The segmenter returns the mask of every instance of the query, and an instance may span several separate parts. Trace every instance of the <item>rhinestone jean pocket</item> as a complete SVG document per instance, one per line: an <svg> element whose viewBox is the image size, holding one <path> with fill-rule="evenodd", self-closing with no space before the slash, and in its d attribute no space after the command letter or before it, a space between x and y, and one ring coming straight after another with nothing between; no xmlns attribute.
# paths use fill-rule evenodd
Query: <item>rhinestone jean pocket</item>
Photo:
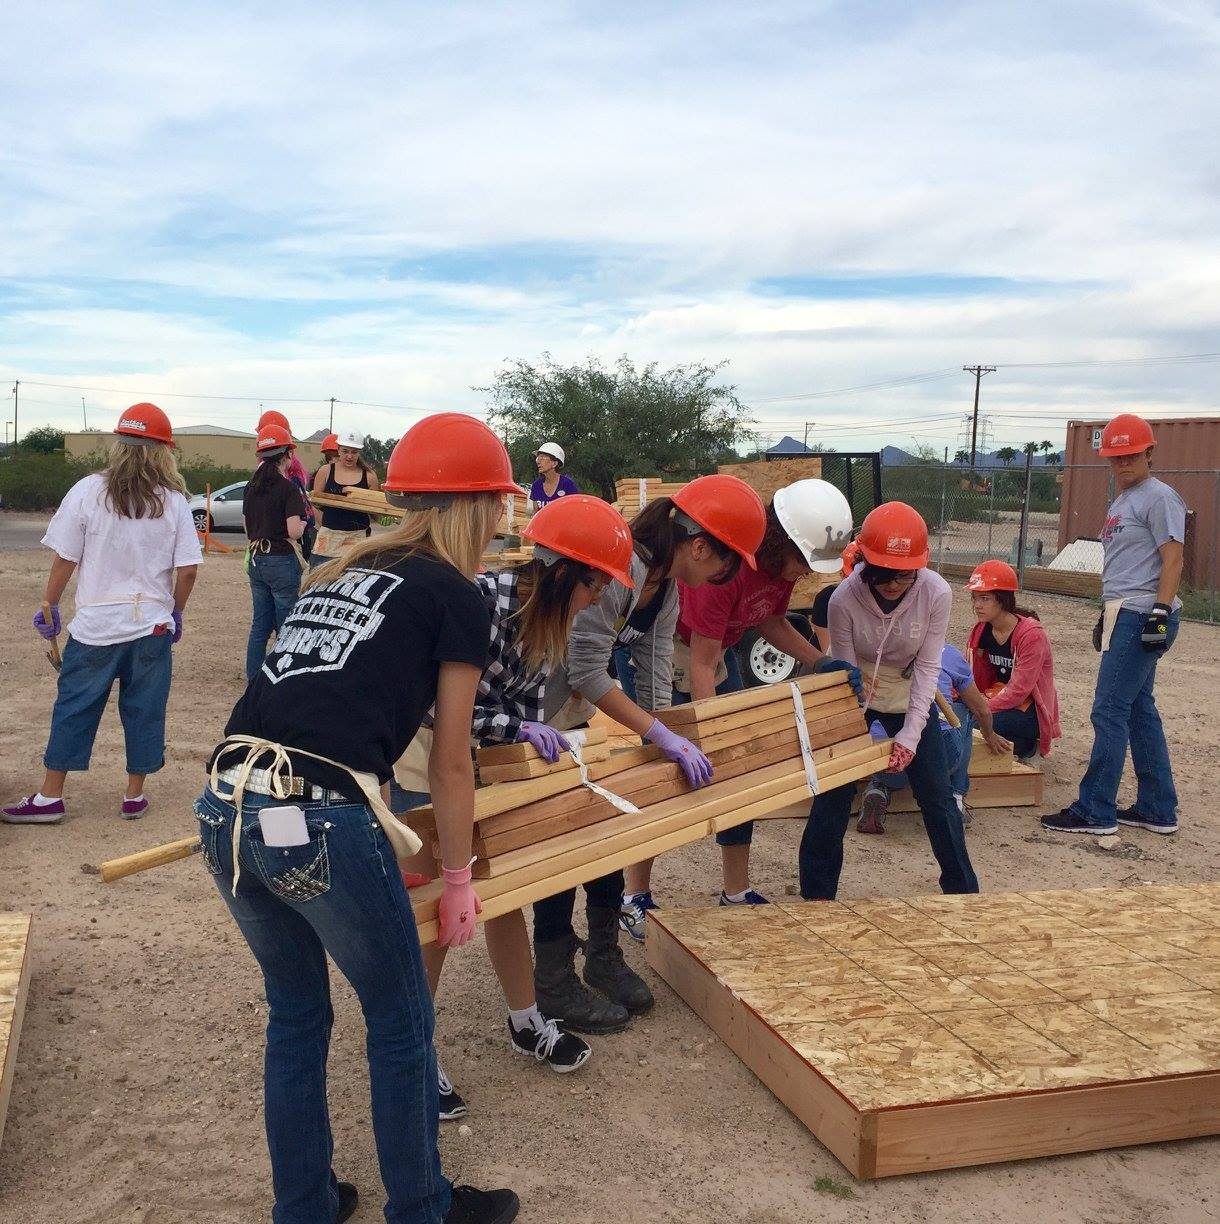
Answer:
<svg viewBox="0 0 1220 1224"><path fill-rule="evenodd" d="M310 842L304 845L289 847L270 847L255 838L243 837L243 852L248 852L258 875L270 892L284 901L302 903L317 898L330 890L331 876L326 834L324 830L310 826Z"/></svg>
<svg viewBox="0 0 1220 1224"><path fill-rule="evenodd" d="M211 875L218 876L222 873L217 848L218 837L223 837L222 828L226 822L226 817L216 815L200 800L195 805L195 813L199 822L201 852L206 868Z"/></svg>

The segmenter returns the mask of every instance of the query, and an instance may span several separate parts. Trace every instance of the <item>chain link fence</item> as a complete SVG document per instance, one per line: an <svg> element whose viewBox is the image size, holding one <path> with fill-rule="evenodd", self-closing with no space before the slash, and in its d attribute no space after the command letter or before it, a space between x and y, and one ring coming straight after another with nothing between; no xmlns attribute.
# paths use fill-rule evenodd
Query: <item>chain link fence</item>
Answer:
<svg viewBox="0 0 1220 1224"><path fill-rule="evenodd" d="M882 470L883 499L905 501L919 509L930 527L930 563L952 581L965 578L981 560L1004 559L1020 570L1024 587L1032 591L1099 599L1102 549L1099 537L1114 490L1108 465L1051 465L1035 459L1027 468L1020 455L1007 467L976 470L939 464L888 466ZM1181 595L1185 617L1214 623L1220 619L1220 557L1217 552L1217 530L1220 525L1220 470L1154 470L1154 474L1181 494L1188 508L1185 575Z"/></svg>

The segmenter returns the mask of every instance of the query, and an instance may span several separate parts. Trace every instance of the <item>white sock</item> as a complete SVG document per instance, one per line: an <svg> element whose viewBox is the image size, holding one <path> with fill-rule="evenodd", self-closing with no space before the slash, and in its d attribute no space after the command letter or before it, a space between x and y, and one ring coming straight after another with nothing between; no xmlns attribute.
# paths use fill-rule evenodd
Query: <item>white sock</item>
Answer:
<svg viewBox="0 0 1220 1224"><path fill-rule="evenodd" d="M725 894L727 900L732 903L741 903L745 901L747 893L751 890L747 889L735 894Z"/></svg>
<svg viewBox="0 0 1220 1224"><path fill-rule="evenodd" d="M510 1021L515 1032L519 1033L529 1028L536 1032L540 1032L545 1025L545 1021L536 1003L525 1009L517 1010L510 1009Z"/></svg>
<svg viewBox="0 0 1220 1224"><path fill-rule="evenodd" d="M134 797L125 797L124 802L133 803L143 801L145 796L142 793Z"/></svg>
<svg viewBox="0 0 1220 1224"><path fill-rule="evenodd" d="M62 802L62 797L48 798L40 792L32 796L32 802L37 806L47 806Z"/></svg>

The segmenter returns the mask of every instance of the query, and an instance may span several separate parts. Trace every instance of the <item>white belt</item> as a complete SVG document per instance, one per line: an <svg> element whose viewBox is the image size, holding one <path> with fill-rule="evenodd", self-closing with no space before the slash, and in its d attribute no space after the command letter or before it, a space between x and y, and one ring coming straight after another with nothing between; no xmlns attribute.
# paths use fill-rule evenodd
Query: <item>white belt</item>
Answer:
<svg viewBox="0 0 1220 1224"><path fill-rule="evenodd" d="M338 800L344 802L353 802L350 798L340 792L321 787L295 775L286 784L287 796L277 793L273 786L273 775L270 769L252 769L245 782L244 789L262 795L280 798L297 797L312 801ZM241 778L241 766L235 766L218 772L217 780L234 789Z"/></svg>

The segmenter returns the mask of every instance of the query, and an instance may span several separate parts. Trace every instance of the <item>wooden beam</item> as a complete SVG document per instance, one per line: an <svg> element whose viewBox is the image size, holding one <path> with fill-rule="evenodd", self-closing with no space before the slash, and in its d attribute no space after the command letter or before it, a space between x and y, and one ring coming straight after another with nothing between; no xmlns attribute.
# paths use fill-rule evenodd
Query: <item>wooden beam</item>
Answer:
<svg viewBox="0 0 1220 1224"><path fill-rule="evenodd" d="M509 764L479 764L479 780L484 785L570 773L578 781L580 776L578 767L573 757L567 753L562 753L558 761L551 763L538 756ZM601 743L592 746L582 752L582 758L587 765L606 760L610 756L609 744Z"/></svg>
<svg viewBox="0 0 1220 1224"><path fill-rule="evenodd" d="M12 912L0 913L0 1141L2 1141L6 1116L16 1069L19 1040L32 967L30 944L32 921L31 915Z"/></svg>
<svg viewBox="0 0 1220 1224"><path fill-rule="evenodd" d="M478 765L494 766L545 760L534 745L528 742L517 742L478 748L476 752L476 761ZM605 726L592 726L583 730L583 745L590 747L607 743L609 736Z"/></svg>
<svg viewBox="0 0 1220 1224"><path fill-rule="evenodd" d="M791 689L786 685L764 685L724 695L671 707L657 714L657 718L663 718L667 725L673 726L720 717L741 711L750 710L780 699L791 701ZM805 696L841 685L848 685L846 672L837 671L804 676L793 682Z"/></svg>

